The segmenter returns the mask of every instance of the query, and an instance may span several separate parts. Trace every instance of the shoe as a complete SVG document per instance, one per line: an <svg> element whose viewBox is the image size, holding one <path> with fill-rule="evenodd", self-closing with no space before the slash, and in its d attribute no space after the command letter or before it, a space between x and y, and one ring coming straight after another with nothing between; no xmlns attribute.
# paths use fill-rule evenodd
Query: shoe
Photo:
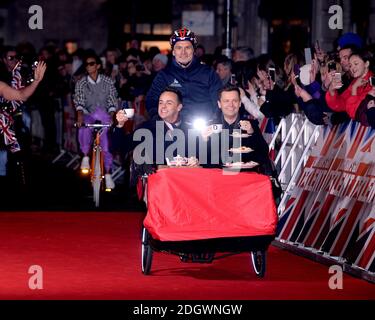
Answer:
<svg viewBox="0 0 375 320"><path fill-rule="evenodd" d="M105 183L106 191L110 191L115 188L115 185L112 179L112 178L111 174L105 174Z"/></svg>
<svg viewBox="0 0 375 320"><path fill-rule="evenodd" d="M84 174L88 174L90 170L89 158L88 156L84 156L82 159L81 165L80 168L82 173Z"/></svg>

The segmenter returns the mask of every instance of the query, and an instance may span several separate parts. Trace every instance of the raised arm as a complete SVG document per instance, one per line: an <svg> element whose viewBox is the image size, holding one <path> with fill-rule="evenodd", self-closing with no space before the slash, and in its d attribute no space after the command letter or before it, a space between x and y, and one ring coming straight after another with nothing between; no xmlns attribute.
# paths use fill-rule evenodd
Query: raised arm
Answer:
<svg viewBox="0 0 375 320"><path fill-rule="evenodd" d="M42 79L43 79L46 68L46 66L45 62L39 62L34 72L34 81L28 86L22 89L18 90L13 88L9 86L5 83L4 82L0 82L0 96L4 97L6 100L13 101L11 100L23 101L27 100L34 92Z"/></svg>

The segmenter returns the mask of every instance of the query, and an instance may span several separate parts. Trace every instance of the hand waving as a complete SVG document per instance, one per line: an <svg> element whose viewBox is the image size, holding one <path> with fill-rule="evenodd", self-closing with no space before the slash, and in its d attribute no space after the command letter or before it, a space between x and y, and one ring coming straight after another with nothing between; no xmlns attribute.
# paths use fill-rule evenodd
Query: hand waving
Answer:
<svg viewBox="0 0 375 320"><path fill-rule="evenodd" d="M39 82L43 79L45 72L47 67L45 62L40 60L37 66L34 71L34 81Z"/></svg>

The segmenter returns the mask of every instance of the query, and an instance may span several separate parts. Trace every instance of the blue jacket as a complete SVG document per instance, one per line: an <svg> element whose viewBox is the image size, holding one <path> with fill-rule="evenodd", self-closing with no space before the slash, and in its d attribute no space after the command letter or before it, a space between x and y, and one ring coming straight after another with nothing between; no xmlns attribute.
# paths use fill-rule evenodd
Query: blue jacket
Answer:
<svg viewBox="0 0 375 320"><path fill-rule="evenodd" d="M173 87L181 92L183 97L183 108L181 113L188 121L195 117L203 117L209 120L218 108L217 102L218 98L218 92L222 87L222 82L214 70L210 67L201 63L195 56L190 66L183 68L177 64L174 58L168 66L157 74L147 95L146 100L146 107L149 114L150 118L156 117L158 108L158 103L161 92L168 86Z"/></svg>

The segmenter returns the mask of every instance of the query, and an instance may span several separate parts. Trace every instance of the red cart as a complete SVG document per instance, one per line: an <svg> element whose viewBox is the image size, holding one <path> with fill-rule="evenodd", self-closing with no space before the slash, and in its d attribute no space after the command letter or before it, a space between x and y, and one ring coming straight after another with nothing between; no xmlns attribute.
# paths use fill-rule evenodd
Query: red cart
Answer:
<svg viewBox="0 0 375 320"><path fill-rule="evenodd" d="M150 273L152 264L153 251L160 251L174 254L179 256L182 262L189 262L210 263L214 260L238 253L249 252L255 272L260 277L264 277L266 266L266 252L275 235L277 222L276 206L273 198L271 182L268 176L252 172L242 172L217 169L185 168L164 168L149 176L144 181L145 188L144 193L148 211L143 223L142 242L142 272L146 275Z"/></svg>

